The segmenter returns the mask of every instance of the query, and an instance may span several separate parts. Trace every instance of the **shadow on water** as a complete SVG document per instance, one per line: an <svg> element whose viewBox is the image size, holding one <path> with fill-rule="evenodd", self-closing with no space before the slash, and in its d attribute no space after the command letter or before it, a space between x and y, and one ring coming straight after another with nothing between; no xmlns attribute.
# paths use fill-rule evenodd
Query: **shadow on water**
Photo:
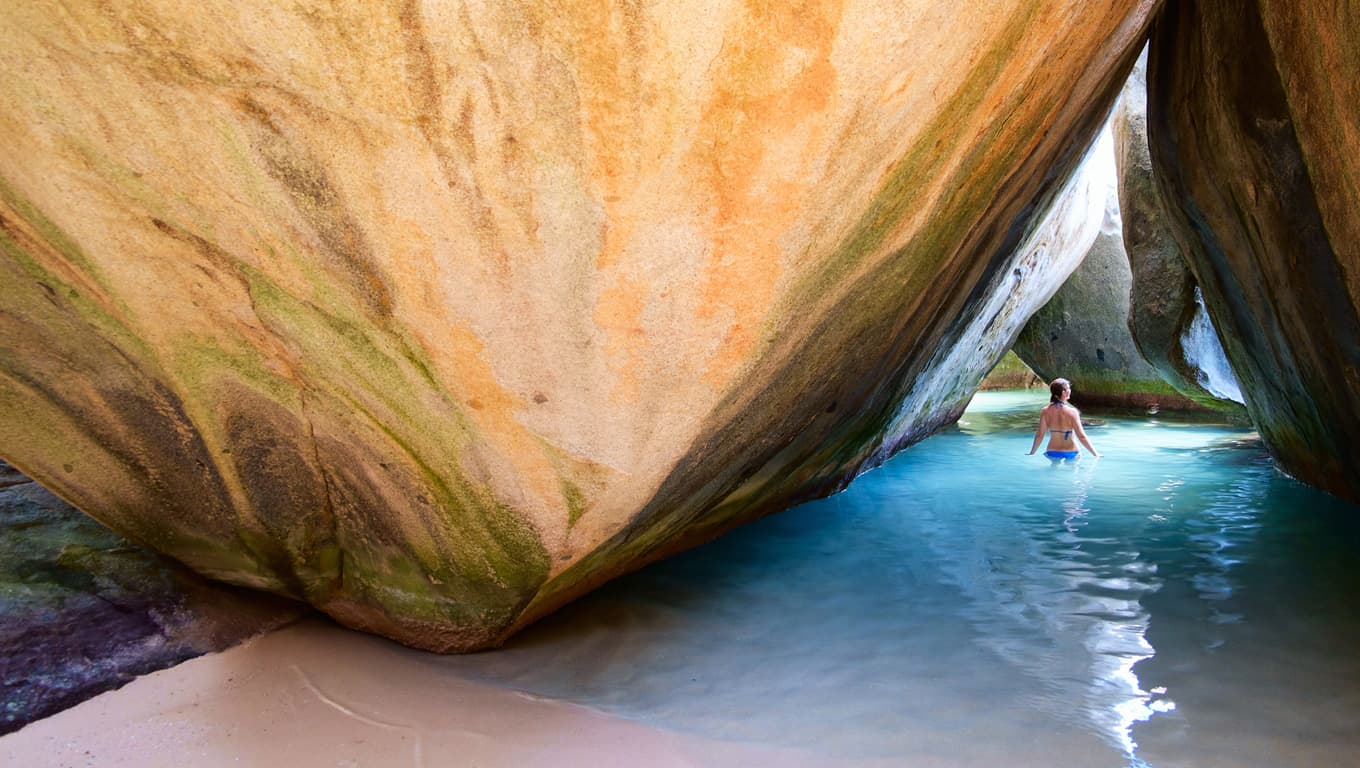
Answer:
<svg viewBox="0 0 1360 768"><path fill-rule="evenodd" d="M952 765L1240 765L1343 764L1360 743L1360 665L1348 648L1360 627L1352 609L1360 595L1360 511L1278 474L1257 440L1242 426L1112 416L1088 431L1106 459L1056 463L1025 454L1042 396L990 393L979 396L959 424L859 479L845 492L751 524L710 544L617 581L525 632L501 652L429 661L487 681L712 738L793 746L836 760L939 760Z"/></svg>

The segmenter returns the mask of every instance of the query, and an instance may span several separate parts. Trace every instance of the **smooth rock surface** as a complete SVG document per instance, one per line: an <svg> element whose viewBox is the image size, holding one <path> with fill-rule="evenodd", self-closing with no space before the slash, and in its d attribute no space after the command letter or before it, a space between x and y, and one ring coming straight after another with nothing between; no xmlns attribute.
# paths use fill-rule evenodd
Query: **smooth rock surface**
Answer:
<svg viewBox="0 0 1360 768"><path fill-rule="evenodd" d="M0 34L0 328L0 394L14 415L0 422L0 454L105 524L217 578L306 599L346 624L440 651L485 647L605 580L794 502L839 488L867 465L952 418L977 382L939 373L940 349L972 335L1045 203L1055 198L1118 92L1157 2L1001 1L966 13L940 3L650 4L341 5L312 10L263 2L183 4L177 0L74 6L31 0L9 10Z"/></svg>
<svg viewBox="0 0 1360 768"><path fill-rule="evenodd" d="M1249 414L1282 467L1300 479L1351 500L1360 499L1360 8L1352 5L1315 6L1265 0L1231 4L1185 3L1170 5L1154 31L1149 57L1149 131L1155 170L1168 200L1175 230L1200 285L1246 399Z"/></svg>
<svg viewBox="0 0 1360 768"><path fill-rule="evenodd" d="M308 611L302 604L211 583L178 564L133 545L55 497L8 466L0 462L0 735L142 676L202 654L222 650L249 637L283 625Z"/></svg>
<svg viewBox="0 0 1360 768"><path fill-rule="evenodd" d="M1047 304L1037 311L1016 338L1013 351L1045 382L1061 377L1073 382L1073 401L1083 406L1150 407L1186 408L1196 405L1165 382L1156 370L1143 358L1128 327L1132 274L1123 243L1113 142L1108 126L1091 154L1099 185L1093 196L1098 205L1088 214L1095 234L1075 259L1079 265Z"/></svg>
<svg viewBox="0 0 1360 768"><path fill-rule="evenodd" d="M1052 200L1042 203L1043 214L981 291L986 300L966 313L950 330L929 361L927 373L910 382L904 398L869 463L873 465L888 459L895 451L930 434L940 426L955 422L988 374L1004 358L1029 319L1052 299L1077 267L1099 233L1100 216L1111 168L1099 142L1087 148L1081 163Z"/></svg>
<svg viewBox="0 0 1360 768"><path fill-rule="evenodd" d="M1181 253L1153 174L1147 134L1146 55L1140 57L1121 95L1112 120L1118 179L1118 200L1124 248L1132 275L1127 325L1139 353L1175 390L1201 405L1240 414L1242 398L1198 289L1194 276Z"/></svg>

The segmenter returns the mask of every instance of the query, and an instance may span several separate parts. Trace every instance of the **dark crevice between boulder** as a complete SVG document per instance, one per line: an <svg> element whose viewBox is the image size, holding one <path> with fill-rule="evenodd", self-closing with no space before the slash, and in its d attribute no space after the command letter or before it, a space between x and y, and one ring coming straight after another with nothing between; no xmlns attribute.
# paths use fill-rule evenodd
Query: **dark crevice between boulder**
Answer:
<svg viewBox="0 0 1360 768"><path fill-rule="evenodd" d="M203 654L225 649L257 634L280 627L310 611L303 604L210 582L171 560L141 548L98 524L4 463L0 461L0 734L7 733L145 675Z"/></svg>

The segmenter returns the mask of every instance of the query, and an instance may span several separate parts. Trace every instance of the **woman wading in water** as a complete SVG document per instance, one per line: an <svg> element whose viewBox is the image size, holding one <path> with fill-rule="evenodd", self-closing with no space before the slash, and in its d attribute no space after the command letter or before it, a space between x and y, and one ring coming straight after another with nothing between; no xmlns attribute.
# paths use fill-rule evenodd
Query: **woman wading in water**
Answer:
<svg viewBox="0 0 1360 768"><path fill-rule="evenodd" d="M1076 460L1079 455L1076 442L1072 439L1074 435L1094 457L1100 456L1089 441L1082 427L1079 410L1067 403L1071 393L1071 384L1065 379L1059 378L1050 383L1051 404L1042 409L1040 420L1029 455L1034 455L1046 431L1050 436L1048 447L1043 455L1054 460Z"/></svg>

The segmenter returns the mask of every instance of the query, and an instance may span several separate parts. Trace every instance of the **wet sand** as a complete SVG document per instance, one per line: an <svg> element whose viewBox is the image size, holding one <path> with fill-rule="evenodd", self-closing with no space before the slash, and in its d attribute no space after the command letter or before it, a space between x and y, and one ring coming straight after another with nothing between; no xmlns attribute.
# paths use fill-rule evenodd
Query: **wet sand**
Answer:
<svg viewBox="0 0 1360 768"><path fill-rule="evenodd" d="M719 742L673 733L580 707L431 672L421 653L311 618L222 653L204 656L144 677L0 739L0 765L39 768L50 766L212 767L217 766L477 766L481 767L570 766L815 766L819 761L794 751Z"/></svg>

